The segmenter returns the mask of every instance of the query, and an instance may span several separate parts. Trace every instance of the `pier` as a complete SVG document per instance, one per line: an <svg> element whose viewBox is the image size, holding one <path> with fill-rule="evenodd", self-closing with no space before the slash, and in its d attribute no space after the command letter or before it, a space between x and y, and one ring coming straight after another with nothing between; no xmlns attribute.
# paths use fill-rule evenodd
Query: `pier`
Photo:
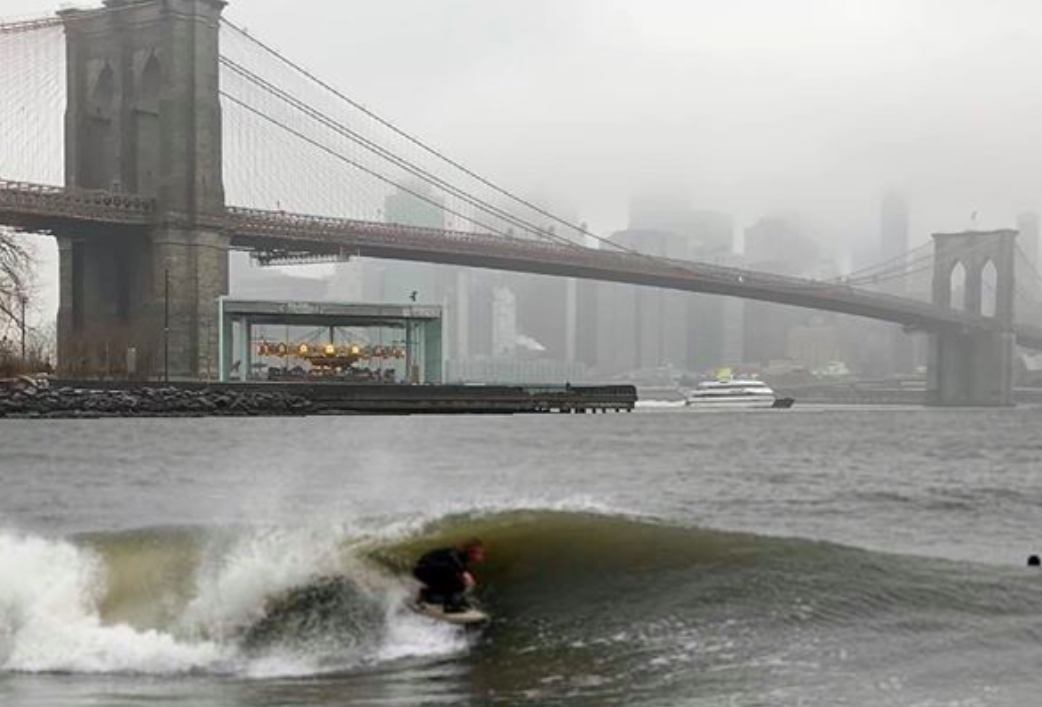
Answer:
<svg viewBox="0 0 1042 707"><path fill-rule="evenodd" d="M391 385L385 384L268 383L216 384L185 382L167 384L106 381L53 381L46 386L16 381L0 388L0 418L61 418L219 416L223 417L335 415L494 414L589 414L632 411L638 398L634 386Z"/></svg>

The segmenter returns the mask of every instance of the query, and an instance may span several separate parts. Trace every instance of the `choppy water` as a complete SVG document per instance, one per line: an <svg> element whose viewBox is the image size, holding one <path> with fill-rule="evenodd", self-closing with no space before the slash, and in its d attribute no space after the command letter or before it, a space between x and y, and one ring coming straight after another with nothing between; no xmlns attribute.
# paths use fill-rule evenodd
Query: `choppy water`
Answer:
<svg viewBox="0 0 1042 707"><path fill-rule="evenodd" d="M7 705L598 705L1035 705L1042 688L1042 573L1023 567L1027 554L1042 551L1042 410L936 411L879 408L706 413L670 409L604 416L0 422L0 704ZM476 534L486 539L492 558L479 572L484 600L496 620L481 633L466 633L404 611L408 564L422 549Z"/></svg>

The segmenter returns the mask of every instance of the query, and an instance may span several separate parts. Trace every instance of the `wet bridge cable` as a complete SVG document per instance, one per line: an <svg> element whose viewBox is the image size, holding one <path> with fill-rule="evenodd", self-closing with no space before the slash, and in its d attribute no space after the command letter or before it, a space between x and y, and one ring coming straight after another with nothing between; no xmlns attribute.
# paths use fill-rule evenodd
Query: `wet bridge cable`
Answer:
<svg viewBox="0 0 1042 707"><path fill-rule="evenodd" d="M391 124L366 110L359 121L357 104L320 82L318 96L300 78L314 82L293 65L236 28L235 36L248 38L250 47L262 46L261 58L279 57L267 66L258 66L257 51L243 51L242 43L226 42L222 58L222 81L225 99L234 99L227 114L242 127L244 110L255 126L259 121L278 126L311 146L305 156L298 145L268 145L266 166L257 165L257 152L246 155L235 145L237 130L226 130L231 146L226 174L231 203L242 203L239 198L268 209L276 202L282 210L372 219L392 221L393 214L382 213L383 206L395 193L386 187L395 187L427 207L439 208L457 220L448 219L437 225L456 229L458 222L473 223L477 212L485 231L517 237L527 235L564 245L575 244L543 223L536 223L530 214L509 210L479 192L472 181L460 185L461 175L447 176L444 167L438 168L441 157L431 158L432 153L407 153L406 147L415 144L401 137L403 133L385 128ZM330 159L343 163L344 158L363 168L371 183L361 187L368 204L344 204L345 199L321 194L322 191L354 189L360 185L329 169ZM271 175L317 171L329 177L326 187L316 184L303 195L299 188L279 194L273 188ZM235 162L252 161L248 176L240 177ZM255 180L268 181L270 194L259 195ZM309 161L302 170L301 161L322 152L319 162ZM372 179L383 181L382 188L373 189Z"/></svg>
<svg viewBox="0 0 1042 707"><path fill-rule="evenodd" d="M233 23L225 20L224 24L232 33L272 59L283 74L291 73L321 89L327 99L333 98L333 102L349 107L406 145L416 148L424 155L464 176L477 185L490 191L495 198L502 199L519 207L530 214L529 220L545 219L546 225L563 227L570 236L567 240L590 238L605 246L622 251L631 250L594 234L582 225L577 225L562 218L548 210L500 186L420 139L409 133L321 79L300 65L291 61L275 49L261 41ZM224 54L226 59L230 53L235 53L234 49Z"/></svg>
<svg viewBox="0 0 1042 707"><path fill-rule="evenodd" d="M0 118L0 179L62 185L64 178L65 47L63 26L59 18L51 17L13 22L0 23Z"/></svg>
<svg viewBox="0 0 1042 707"><path fill-rule="evenodd" d="M222 65L247 82L306 117L412 176L435 187L479 211L533 236L569 247L579 247L574 243L522 218L478 198L440 177L398 155L323 113L305 104L286 92L233 61L222 58ZM309 139L297 129L272 117L269 112L226 90L222 90L222 95L247 110L255 110L264 118L304 139ZM405 192L436 207L442 206L403 183L381 175L377 177ZM377 175L367 169L372 177ZM458 211L454 214L463 217Z"/></svg>

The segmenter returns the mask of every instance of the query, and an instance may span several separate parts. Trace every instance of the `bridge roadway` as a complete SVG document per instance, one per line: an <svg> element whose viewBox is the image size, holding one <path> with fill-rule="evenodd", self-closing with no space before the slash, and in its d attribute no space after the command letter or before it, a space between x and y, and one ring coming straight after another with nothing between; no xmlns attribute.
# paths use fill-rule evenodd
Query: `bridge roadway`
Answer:
<svg viewBox="0 0 1042 707"><path fill-rule="evenodd" d="M234 248L275 253L378 258L416 261L598 280L744 298L872 318L927 331L950 329L991 330L997 326L992 319L936 307L929 303L850 287L842 284L795 278L730 267L647 256L628 252L590 249L577 245L508 238L488 234L434 229L234 207L230 207L210 225L230 235ZM155 221L153 201L133 196L0 180L0 223L28 231L66 233L86 223L104 223L119 227L141 228ZM1020 324L1015 327L1018 345L1042 351L1042 327Z"/></svg>

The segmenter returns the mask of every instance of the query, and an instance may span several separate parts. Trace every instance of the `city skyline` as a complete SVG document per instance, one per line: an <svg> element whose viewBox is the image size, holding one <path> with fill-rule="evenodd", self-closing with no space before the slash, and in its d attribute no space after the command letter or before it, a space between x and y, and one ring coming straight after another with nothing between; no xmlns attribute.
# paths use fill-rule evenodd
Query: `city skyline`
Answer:
<svg viewBox="0 0 1042 707"><path fill-rule="evenodd" d="M1042 103L1022 87L1023 68L1033 60L1034 45L1023 27L1042 18L1038 3L1010 0L995 6L969 2L915 2L839 3L804 0L777 10L763 0L744 3L741 12L700 3L650 2L637 9L623 2L460 2L444 8L410 0L361 7L315 0L308 7L330 21L306 27L287 20L278 2L230 2L227 16L264 39L269 39L330 82L519 192L551 194L574 207L603 237L624 227L629 198L642 191L680 188L701 208L730 212L741 229L775 212L801 212L829 242L855 245L874 238L877 200L895 185L916 205L909 225L912 242L923 242L933 231L1012 226L1019 212L1042 210L1041 140ZM383 28L409 50L392 52L375 40L382 32L361 32L348 43L336 41L340 26ZM45 14L57 8L50 0L10 0L5 6L12 15ZM973 52L962 49L971 37Z"/></svg>

